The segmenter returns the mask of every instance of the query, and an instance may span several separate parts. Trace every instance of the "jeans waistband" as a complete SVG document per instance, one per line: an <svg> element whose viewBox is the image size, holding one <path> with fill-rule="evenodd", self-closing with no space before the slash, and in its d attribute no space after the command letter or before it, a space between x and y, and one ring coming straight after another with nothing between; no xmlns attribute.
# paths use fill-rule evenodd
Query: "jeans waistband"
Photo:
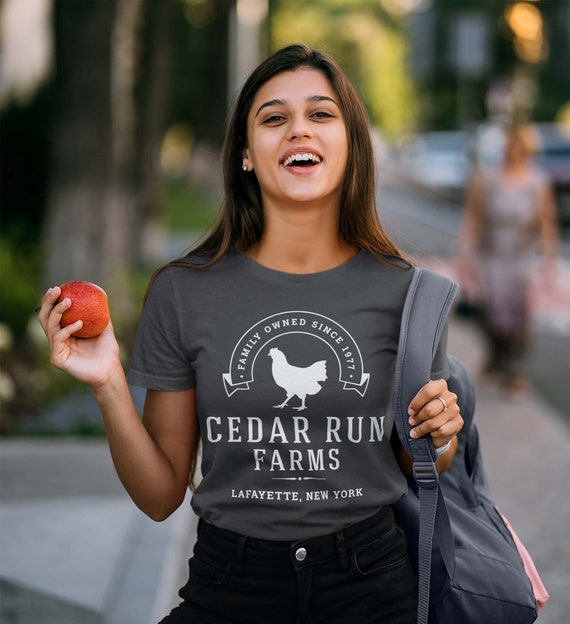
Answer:
<svg viewBox="0 0 570 624"><path fill-rule="evenodd" d="M287 541L265 540L242 535L227 529L217 527L202 520L199 523L199 535L201 540L210 538L214 540L217 548L223 549L228 558L236 560L246 559L252 563L266 564L271 563L278 565L285 560L290 560L298 568L339 557L343 562L349 553L390 530L396 520L392 506L386 506L370 517L333 533L303 540Z"/></svg>

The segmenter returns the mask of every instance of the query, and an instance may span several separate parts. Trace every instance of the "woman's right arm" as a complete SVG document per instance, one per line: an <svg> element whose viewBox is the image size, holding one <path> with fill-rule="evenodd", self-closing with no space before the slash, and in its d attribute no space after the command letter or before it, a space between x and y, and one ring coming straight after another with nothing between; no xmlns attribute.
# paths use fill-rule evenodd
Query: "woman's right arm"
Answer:
<svg viewBox="0 0 570 624"><path fill-rule="evenodd" d="M194 389L177 392L147 391L142 421L139 416L131 396L119 355L119 348L110 322L101 336L89 339L74 338L72 334L80 328L80 322L64 328L60 327L61 315L72 303L68 300L56 303L61 290L57 287L49 290L43 298L39 318L50 344L50 360L52 364L90 386L101 411L114 464L120 479L136 505L155 521L163 520L178 508L186 494L191 463L198 432Z"/></svg>

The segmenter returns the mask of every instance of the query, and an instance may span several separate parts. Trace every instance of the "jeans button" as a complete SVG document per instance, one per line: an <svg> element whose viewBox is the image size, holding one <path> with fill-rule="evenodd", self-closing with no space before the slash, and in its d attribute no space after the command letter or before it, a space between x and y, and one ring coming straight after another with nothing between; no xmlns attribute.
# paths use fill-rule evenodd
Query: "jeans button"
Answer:
<svg viewBox="0 0 570 624"><path fill-rule="evenodd" d="M305 560L307 555L307 551L305 548L301 547L302 548L297 549L295 553L295 557L297 561L301 562Z"/></svg>

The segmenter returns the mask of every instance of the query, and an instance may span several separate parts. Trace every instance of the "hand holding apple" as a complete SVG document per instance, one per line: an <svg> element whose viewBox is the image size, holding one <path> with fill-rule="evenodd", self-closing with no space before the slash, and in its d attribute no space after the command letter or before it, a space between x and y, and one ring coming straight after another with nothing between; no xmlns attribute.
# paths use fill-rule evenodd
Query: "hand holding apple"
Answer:
<svg viewBox="0 0 570 624"><path fill-rule="evenodd" d="M101 334L109 322L110 318L107 295L104 290L94 283L78 280L64 283L60 285L61 292L58 303L68 297L71 301L71 306L63 313L60 323L62 328L79 320L83 321L83 326L72 335L78 338L92 338Z"/></svg>

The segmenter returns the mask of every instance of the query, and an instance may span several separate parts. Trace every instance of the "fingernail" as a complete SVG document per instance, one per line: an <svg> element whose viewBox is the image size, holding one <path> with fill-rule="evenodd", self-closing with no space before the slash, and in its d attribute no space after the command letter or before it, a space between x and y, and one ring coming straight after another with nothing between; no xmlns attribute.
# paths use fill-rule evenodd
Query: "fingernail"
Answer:
<svg viewBox="0 0 570 624"><path fill-rule="evenodd" d="M409 417L408 423L413 426L417 425L418 423L414 420L416 419L410 418Z"/></svg>
<svg viewBox="0 0 570 624"><path fill-rule="evenodd" d="M418 436L417 430L413 429L410 432L410 436L413 438L417 438Z"/></svg>
<svg viewBox="0 0 570 624"><path fill-rule="evenodd" d="M414 416L416 412L411 408L409 408L408 411L408 415L412 417Z"/></svg>

